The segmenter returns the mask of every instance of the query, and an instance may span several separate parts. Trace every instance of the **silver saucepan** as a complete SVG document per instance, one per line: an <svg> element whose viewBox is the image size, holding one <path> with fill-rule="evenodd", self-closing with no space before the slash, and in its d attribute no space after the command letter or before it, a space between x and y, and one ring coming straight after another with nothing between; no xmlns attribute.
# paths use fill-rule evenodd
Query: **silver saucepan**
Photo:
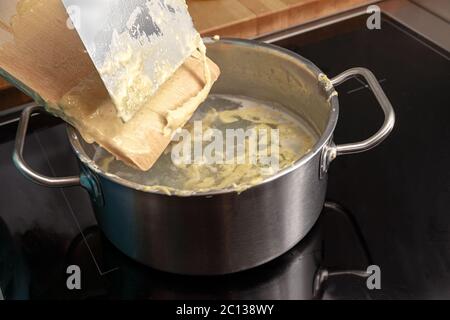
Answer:
<svg viewBox="0 0 450 320"><path fill-rule="evenodd" d="M223 73L211 92L251 97L259 100L277 102L303 118L318 132L319 139L312 150L293 165L261 183L241 193L231 190L223 190L186 196L168 195L158 192L143 191L136 183L110 176L93 164L93 145L86 144L74 128L68 127L69 140L80 161L81 173L77 176L61 178L47 177L35 172L23 159L23 149L29 118L33 113L44 111L43 107L30 107L23 112L19 126L13 159L18 169L33 182L50 187L63 187L82 186L89 192L98 223L108 239L123 252L132 258L154 268L174 273L207 275L232 273L254 267L276 258L294 246L305 236L315 223L323 207L327 184L327 171L330 164L337 156L367 151L382 142L393 129L395 118L392 107L373 74L365 68L350 69L330 80L311 62L292 52L278 47L253 41L226 39L221 41L206 40L208 54L220 67ZM361 142L339 145L332 143L339 112L338 97L333 87L357 75L364 77L385 114L385 120L380 130L370 138Z"/></svg>

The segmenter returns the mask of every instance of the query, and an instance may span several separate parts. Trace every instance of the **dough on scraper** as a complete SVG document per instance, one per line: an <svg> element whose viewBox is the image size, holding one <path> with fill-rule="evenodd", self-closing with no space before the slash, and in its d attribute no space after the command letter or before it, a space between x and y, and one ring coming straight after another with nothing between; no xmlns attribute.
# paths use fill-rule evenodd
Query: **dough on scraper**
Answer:
<svg viewBox="0 0 450 320"><path fill-rule="evenodd" d="M161 86L156 94L125 124L121 120L99 76L76 31L67 28L68 15L60 0L18 0L17 5L17 14L8 22L6 36L0 37L0 68L20 82L26 85L26 90L40 103L45 103L49 110L72 124L88 142L96 142L125 163L143 170L148 170L158 158L170 141L172 130L184 125L201 102L207 97L212 85L219 75L219 69L211 60L204 60L204 52L197 51ZM204 47L199 36L197 47L203 51Z"/></svg>
<svg viewBox="0 0 450 320"><path fill-rule="evenodd" d="M94 74L83 81L77 86L64 95L58 104L50 106L50 110L70 123L77 129L85 140L90 143L96 142L111 153L118 159L143 171L149 170L170 143L173 132L187 122L200 104L206 99L213 84L217 79L220 73L219 67L198 51L190 57L184 63L167 82L163 84L157 92L135 115L132 119L125 123L119 118L114 105L98 75ZM209 72L209 76L205 73Z"/></svg>

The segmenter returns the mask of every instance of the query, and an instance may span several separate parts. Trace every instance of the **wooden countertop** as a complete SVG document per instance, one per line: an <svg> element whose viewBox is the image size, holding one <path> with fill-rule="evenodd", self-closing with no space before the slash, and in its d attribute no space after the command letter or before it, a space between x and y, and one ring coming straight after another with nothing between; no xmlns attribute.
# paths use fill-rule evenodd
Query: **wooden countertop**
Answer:
<svg viewBox="0 0 450 320"><path fill-rule="evenodd" d="M373 0L187 0L190 12L197 28L202 35L209 36L215 35L246 38L251 38L284 29L345 11L372 3L377 2Z"/></svg>
<svg viewBox="0 0 450 320"><path fill-rule="evenodd" d="M251 38L315 20L375 2L377 0L187 0L188 6L196 27L203 36L209 36L215 35L245 38ZM10 84L0 78L0 110L8 107L13 102L11 98L5 99L6 96L16 97L14 101L22 103L28 99L18 92L13 92Z"/></svg>

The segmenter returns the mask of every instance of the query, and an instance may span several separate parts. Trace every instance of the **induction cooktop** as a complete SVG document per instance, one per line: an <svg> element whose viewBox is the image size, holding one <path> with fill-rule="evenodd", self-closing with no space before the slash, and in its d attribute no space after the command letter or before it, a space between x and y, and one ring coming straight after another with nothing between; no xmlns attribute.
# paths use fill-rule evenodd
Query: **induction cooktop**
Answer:
<svg viewBox="0 0 450 320"><path fill-rule="evenodd" d="M367 28L364 14L308 31L281 37L271 42L298 53L315 63L323 72L332 77L354 66L364 66L373 72L395 108L397 123L391 136L382 144L369 152L341 157L331 164L327 200L320 218L313 230L297 246L281 257L263 266L236 274L218 277L190 277L169 274L150 269L127 258L105 239L98 227L87 195L82 189L46 189L28 181L18 173L11 160L19 108L0 115L0 279L1 299L307 299L369 299L450 298L450 149L450 99L448 93L450 82L450 58L449 53L388 16L382 14L381 29L371 30ZM65 135L65 125L48 115L38 115L32 118L24 156L34 168L47 175L60 176L72 175L79 171L78 164ZM364 140L378 129L384 117L363 79L355 78L338 87L340 103L340 117L335 136L336 144ZM381 289L369 289L363 272L373 264L381 270ZM69 290L67 286L68 266L77 265L82 271L81 290Z"/></svg>

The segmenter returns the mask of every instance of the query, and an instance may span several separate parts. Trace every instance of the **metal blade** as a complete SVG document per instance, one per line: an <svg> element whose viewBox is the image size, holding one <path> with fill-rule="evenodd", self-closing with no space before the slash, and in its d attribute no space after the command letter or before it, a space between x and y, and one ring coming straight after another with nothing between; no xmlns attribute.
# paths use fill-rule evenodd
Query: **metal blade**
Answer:
<svg viewBox="0 0 450 320"><path fill-rule="evenodd" d="M193 25L185 0L62 0L70 17L99 73L117 108L119 115L124 121L128 121L146 100L150 98L158 89L179 67L193 52L197 48L199 36Z"/></svg>

